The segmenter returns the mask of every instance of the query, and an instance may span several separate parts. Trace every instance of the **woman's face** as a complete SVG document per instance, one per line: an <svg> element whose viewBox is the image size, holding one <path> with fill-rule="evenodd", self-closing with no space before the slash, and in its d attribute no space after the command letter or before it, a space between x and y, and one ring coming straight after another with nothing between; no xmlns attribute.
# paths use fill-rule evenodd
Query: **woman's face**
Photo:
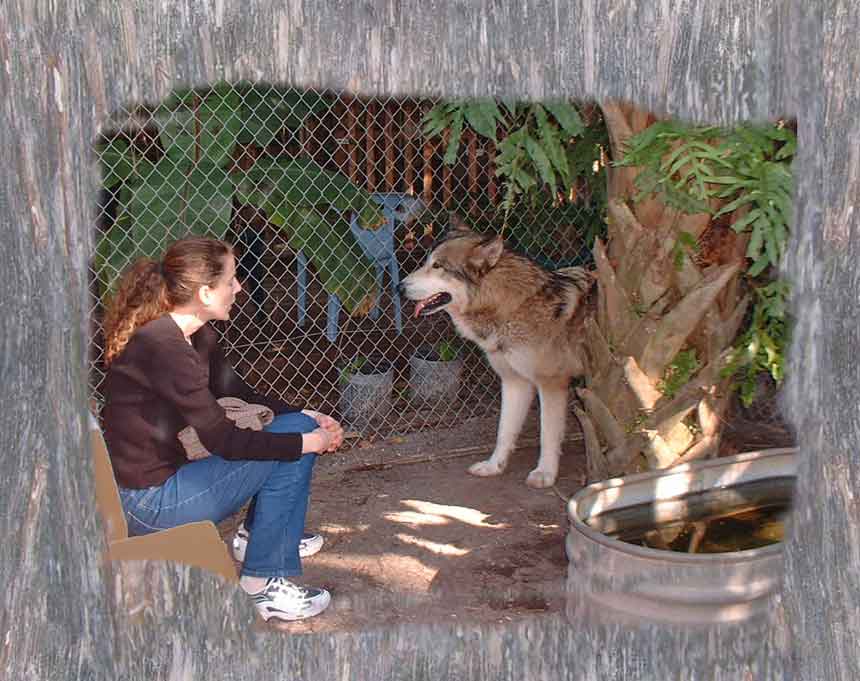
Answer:
<svg viewBox="0 0 860 681"><path fill-rule="evenodd" d="M236 294L241 290L241 286L236 278L235 258L228 254L225 258L226 263L222 274L213 286L204 288L202 298L206 310L211 319L224 320L229 320L231 308L235 300Z"/></svg>

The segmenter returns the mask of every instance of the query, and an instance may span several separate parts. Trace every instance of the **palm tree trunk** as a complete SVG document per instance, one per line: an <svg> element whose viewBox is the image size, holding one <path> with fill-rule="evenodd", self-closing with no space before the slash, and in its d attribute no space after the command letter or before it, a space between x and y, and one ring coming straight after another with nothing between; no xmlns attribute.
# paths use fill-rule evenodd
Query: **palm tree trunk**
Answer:
<svg viewBox="0 0 860 681"><path fill-rule="evenodd" d="M720 424L728 403L730 379L722 376L731 345L744 319L749 299L742 291L740 276L744 268L745 241L740 238L715 262L699 263L686 252L678 258L678 236L685 231L698 241L712 225L709 213L689 215L667 207L656 196L635 202L637 167L611 167L608 174L609 194L608 242L596 241L594 252L598 290L597 310L586 326L588 363L585 387L577 390L583 406L574 410L584 430L590 479L660 468L717 455L720 439ZM625 104L607 101L601 105L609 130L612 160L621 160L627 140L653 123L654 117ZM665 386L681 351L694 351L697 364L685 384L670 390Z"/></svg>

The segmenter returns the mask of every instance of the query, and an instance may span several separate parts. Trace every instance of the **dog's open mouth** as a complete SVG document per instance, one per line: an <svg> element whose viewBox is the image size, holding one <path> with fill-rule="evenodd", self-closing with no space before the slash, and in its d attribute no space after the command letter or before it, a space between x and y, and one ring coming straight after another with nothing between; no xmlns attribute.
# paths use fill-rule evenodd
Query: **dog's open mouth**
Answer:
<svg viewBox="0 0 860 681"><path fill-rule="evenodd" d="M414 317L421 315L425 316L431 314L451 302L452 298L450 294L446 292L441 292L417 302L415 307Z"/></svg>

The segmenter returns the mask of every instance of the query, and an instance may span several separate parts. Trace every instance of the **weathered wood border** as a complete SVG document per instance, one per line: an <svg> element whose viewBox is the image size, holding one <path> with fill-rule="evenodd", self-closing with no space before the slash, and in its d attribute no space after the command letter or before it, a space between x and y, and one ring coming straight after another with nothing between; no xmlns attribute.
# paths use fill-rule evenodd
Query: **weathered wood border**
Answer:
<svg viewBox="0 0 860 681"><path fill-rule="evenodd" d="M0 539L4 548L0 572L0 667L10 679L216 678L579 679L756 678L860 678L856 647L860 608L858 512L858 345L858 194L858 95L850 90L860 66L856 44L860 13L853 0L833 0L825 9L804 0L665 0L659 3L630 0L536 0L532 2L381 0L375 2L192 0L162 2L7 0L0 7L0 159L0 245L3 255L0 375L5 407L0 413ZM750 631L675 631L658 627L636 629L546 618L502 628L406 627L330 636L289 637L261 634L250 628L251 606L213 580L169 566L158 566L164 595L139 625L111 610L110 575L98 564L101 545L85 438L86 262L92 248L91 221L97 179L88 146L109 112L131 101L156 100L176 85L225 79L265 80L375 94L566 96L626 99L658 112L721 123L789 114L799 120L795 234L788 263L800 319L791 355L789 408L803 454L793 536L787 544L785 612L761 639Z"/></svg>

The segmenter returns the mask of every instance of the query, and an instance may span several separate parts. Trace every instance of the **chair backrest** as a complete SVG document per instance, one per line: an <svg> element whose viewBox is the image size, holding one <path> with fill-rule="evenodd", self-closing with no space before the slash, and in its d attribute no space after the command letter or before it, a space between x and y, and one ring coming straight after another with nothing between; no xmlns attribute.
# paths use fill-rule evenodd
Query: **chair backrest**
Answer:
<svg viewBox="0 0 860 681"><path fill-rule="evenodd" d="M128 538L128 526L121 503L118 490L109 456L101 430L95 418L90 414L90 440L96 491L96 504L105 526L106 538L109 543Z"/></svg>
<svg viewBox="0 0 860 681"><path fill-rule="evenodd" d="M390 192L378 192L371 195L375 201L381 205L386 212L390 211L396 221L405 222L412 218L416 218L425 210L426 206L421 198L406 193Z"/></svg>
<svg viewBox="0 0 860 681"><path fill-rule="evenodd" d="M350 229L365 255L373 262L383 264L394 257L394 231L397 221L404 221L419 214L424 210L424 204L419 198L403 193L387 193L382 192L372 194L373 199L382 206L385 219L385 223L377 229L365 229L360 227L358 223L358 215L354 212L350 220Z"/></svg>
<svg viewBox="0 0 860 681"><path fill-rule="evenodd" d="M358 223L358 215L354 213L350 220L350 229L365 256L372 262L382 264L386 263L390 258L394 257L394 243L393 239L394 221L386 212L385 221L381 226L375 229L365 229L360 227Z"/></svg>

